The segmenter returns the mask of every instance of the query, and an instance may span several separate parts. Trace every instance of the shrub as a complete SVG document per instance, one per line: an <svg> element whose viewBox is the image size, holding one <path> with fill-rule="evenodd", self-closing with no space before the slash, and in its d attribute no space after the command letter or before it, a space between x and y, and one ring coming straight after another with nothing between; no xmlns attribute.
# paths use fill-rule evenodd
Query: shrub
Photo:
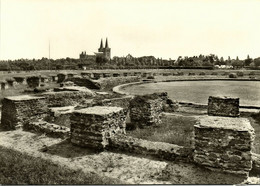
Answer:
<svg viewBox="0 0 260 186"><path fill-rule="evenodd" d="M218 75L218 73L216 72L212 72L211 75Z"/></svg>
<svg viewBox="0 0 260 186"><path fill-rule="evenodd" d="M190 71L188 75L190 76L197 75L195 73L191 72Z"/></svg>
<svg viewBox="0 0 260 186"><path fill-rule="evenodd" d="M204 72L200 72L199 75L206 75L206 73Z"/></svg>
<svg viewBox="0 0 260 186"><path fill-rule="evenodd" d="M233 73L230 73L229 76L229 78L237 78L237 74Z"/></svg>

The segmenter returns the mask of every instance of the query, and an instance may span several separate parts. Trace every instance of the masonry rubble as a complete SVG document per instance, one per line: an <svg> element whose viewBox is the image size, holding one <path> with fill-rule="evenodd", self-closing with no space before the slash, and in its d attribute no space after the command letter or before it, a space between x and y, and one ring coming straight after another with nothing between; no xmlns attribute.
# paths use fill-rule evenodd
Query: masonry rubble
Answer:
<svg viewBox="0 0 260 186"><path fill-rule="evenodd" d="M70 118L71 122L71 141L72 143L80 146L93 148L98 150L102 150L107 147L109 143L108 139L112 136L118 133L125 133L125 120L126 116L123 108L117 107L95 106L96 107L91 107L83 109L78 110L74 110Z"/></svg>
<svg viewBox="0 0 260 186"><path fill-rule="evenodd" d="M208 101L208 115L215 116L220 116L235 117L239 117L239 98L235 98L227 97L226 96L222 97L209 96Z"/></svg>
<svg viewBox="0 0 260 186"><path fill-rule="evenodd" d="M194 127L195 133L195 144L194 161L199 164L204 166L209 169L231 173L240 174L243 176L247 177L249 172L252 168L252 155L251 151L254 138L254 130L250 124L249 120L245 118L237 118L209 116L201 117L199 121Z"/></svg>

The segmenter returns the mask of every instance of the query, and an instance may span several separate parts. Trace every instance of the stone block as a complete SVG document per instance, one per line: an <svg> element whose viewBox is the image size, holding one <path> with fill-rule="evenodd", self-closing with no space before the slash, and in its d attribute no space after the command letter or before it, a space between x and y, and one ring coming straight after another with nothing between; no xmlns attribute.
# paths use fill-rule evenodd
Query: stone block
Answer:
<svg viewBox="0 0 260 186"><path fill-rule="evenodd" d="M132 124L137 126L140 128L151 125L157 125L161 123L161 116L163 108L163 101L162 97L159 96L159 94L149 94L151 95L137 96L130 101L130 114L131 122Z"/></svg>
<svg viewBox="0 0 260 186"><path fill-rule="evenodd" d="M30 76L29 78L28 76L26 80L29 88L35 88L40 86L40 77L36 76Z"/></svg>
<svg viewBox="0 0 260 186"><path fill-rule="evenodd" d="M1 84L1 90L5 90L9 88L8 85L9 84L5 81L2 81Z"/></svg>
<svg viewBox="0 0 260 186"><path fill-rule="evenodd" d="M35 97L26 95L22 95L20 96L16 96L8 97L4 98L2 108L1 126L3 129L12 130L22 127L26 122L34 120L41 118L47 114L47 110L46 101L44 97Z"/></svg>
<svg viewBox="0 0 260 186"><path fill-rule="evenodd" d="M78 110L74 110L70 118L71 122L71 142L74 144L85 147L93 148L99 150L101 150L107 147L109 143L109 138L118 133L125 133L125 121L126 117L124 109L119 107L94 106L96 107L90 107L83 109Z"/></svg>
<svg viewBox="0 0 260 186"><path fill-rule="evenodd" d="M251 150L254 138L254 130L250 124L249 120L245 118L238 118L207 116L203 116L205 117L200 118L198 122L194 127L195 133L195 144L194 161L199 164L205 166L205 167L215 171L220 171L237 174L247 177L249 172L252 168L252 155Z"/></svg>
<svg viewBox="0 0 260 186"><path fill-rule="evenodd" d="M66 73L60 73L56 76L58 77L57 83L60 83L66 80L68 77Z"/></svg>
<svg viewBox="0 0 260 186"><path fill-rule="evenodd" d="M220 116L235 117L239 117L239 98L221 97L216 97L210 96L208 100L208 115L215 116Z"/></svg>

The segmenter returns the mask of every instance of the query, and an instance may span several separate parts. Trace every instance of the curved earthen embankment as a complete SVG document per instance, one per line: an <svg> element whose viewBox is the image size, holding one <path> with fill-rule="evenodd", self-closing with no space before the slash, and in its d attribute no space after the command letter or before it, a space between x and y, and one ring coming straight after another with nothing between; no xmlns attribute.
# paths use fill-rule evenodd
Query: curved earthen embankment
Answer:
<svg viewBox="0 0 260 186"><path fill-rule="evenodd" d="M125 95L132 95L129 93L121 90L124 88L131 86L138 85L146 83L151 83L168 82L187 81L260 81L260 79L239 78L234 79L228 78L218 78L212 77L208 78L204 78L198 77L200 78L190 76L186 77L178 77L174 79L168 79L164 80L160 79L156 80L148 80L140 82L128 83L119 85L114 87L113 90L114 92ZM198 103L188 102L183 101L179 101L179 104L186 106L194 106L204 108L208 105ZM254 109L259 110L260 108L259 106L240 106L241 109Z"/></svg>

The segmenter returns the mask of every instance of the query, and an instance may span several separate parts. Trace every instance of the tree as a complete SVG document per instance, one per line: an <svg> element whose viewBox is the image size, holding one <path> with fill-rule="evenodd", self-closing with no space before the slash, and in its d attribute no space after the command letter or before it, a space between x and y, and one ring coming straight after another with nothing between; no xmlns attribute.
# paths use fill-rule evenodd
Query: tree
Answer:
<svg viewBox="0 0 260 186"><path fill-rule="evenodd" d="M103 56L97 56L96 59L96 63L99 65L103 65L107 63L108 63L108 59Z"/></svg>

